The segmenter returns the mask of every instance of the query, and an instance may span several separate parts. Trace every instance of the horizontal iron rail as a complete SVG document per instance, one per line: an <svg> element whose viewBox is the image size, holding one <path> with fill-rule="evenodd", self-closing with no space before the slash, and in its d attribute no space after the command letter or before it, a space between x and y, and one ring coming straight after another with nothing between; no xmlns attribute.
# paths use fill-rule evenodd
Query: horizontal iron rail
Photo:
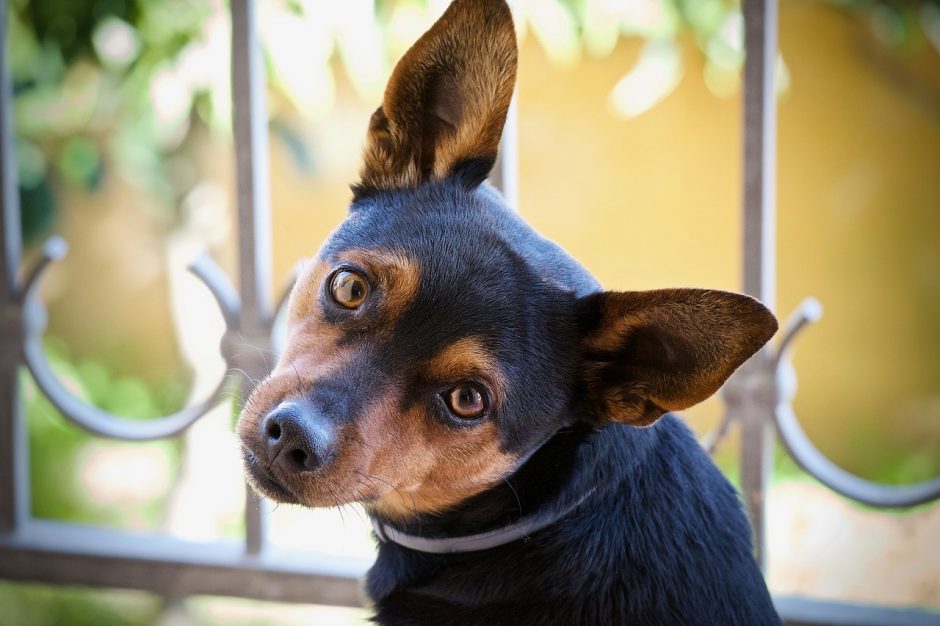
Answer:
<svg viewBox="0 0 940 626"><path fill-rule="evenodd" d="M125 424L96 409L80 405L63 390L59 391L51 371L44 374L38 320L44 315L39 302L26 298L45 265L37 265L22 285L19 281L21 248L10 114L10 83L5 50L0 50L0 335L0 463L0 579L138 589L170 596L217 595L292 602L363 606L359 580L370 563L363 559L267 547L264 515L256 497L248 496L245 541L190 542L164 535L135 534L111 529L29 518L27 452L24 420L19 405L18 371L23 356L47 394L69 418L99 434L133 441L177 434L216 401L225 383L204 403L158 422ZM213 292L226 320L227 332L222 342L225 359L235 371L248 372L241 380L242 397L267 370L271 346L270 229L264 77L254 20L254 0L232 0L234 130L237 158L239 249L239 294L210 260L204 259L193 268ZM745 496L755 529L760 558L764 539L764 503L772 456L773 417L792 456L822 483L855 499L885 506L902 506L938 497L938 481L902 488L862 483L833 466L809 442L789 408L795 374L786 382L786 349L800 324L782 340L775 362L765 359L742 371L728 388L729 413L707 445L712 449L735 421L743 426L741 470ZM744 260L745 290L772 305L774 293L775 233L774 181L775 111L773 70L776 59L776 0L745 0L748 60L745 69L745 221ZM781 614L792 626L940 626L940 615L912 609L897 609L787 597L775 599ZM512 207L517 207L516 108L514 104L506 125L500 164L493 175ZM0 32L5 33L6 2L0 2ZM46 262L60 255L53 240ZM235 350L246 343L259 348L257 352Z"/></svg>
<svg viewBox="0 0 940 626"><path fill-rule="evenodd" d="M788 626L940 626L940 613L934 613L912 608L892 608L888 607L825 601L800 597L776 597L774 601L776 608Z"/></svg>
<svg viewBox="0 0 940 626"><path fill-rule="evenodd" d="M71 523L34 520L15 534L0 535L0 578L51 584L96 586L144 590L171 597L198 595L218 595L287 602L336 605L355 607L364 605L359 580L372 562L368 560L311 552L291 551L270 547L257 554L247 554L243 541L187 541L164 535L146 535Z"/></svg>
<svg viewBox="0 0 940 626"><path fill-rule="evenodd" d="M148 591L171 597L207 595L249 598L258 600L360 607L365 605L360 580L370 564L368 560L312 552L290 551L269 547L259 554L248 555L240 541L191 542L171 537L132 533L97 527L49 521L33 521L15 535L0 535L0 577L21 582L122 588ZM940 614L911 608L893 608L827 601L798 597L777 597L775 605L788 626L940 626Z"/></svg>

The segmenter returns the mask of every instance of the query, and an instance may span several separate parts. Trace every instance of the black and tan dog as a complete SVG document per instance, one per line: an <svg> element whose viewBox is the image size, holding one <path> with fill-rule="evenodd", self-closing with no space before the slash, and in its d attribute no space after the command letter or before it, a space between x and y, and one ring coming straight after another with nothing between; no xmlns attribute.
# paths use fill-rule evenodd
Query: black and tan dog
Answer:
<svg viewBox="0 0 940 626"><path fill-rule="evenodd" d="M252 394L237 425L250 481L259 492L275 500L315 507L361 502L375 522L380 552L366 582L380 624L748 625L780 624L753 556L749 528L737 496L684 425L667 411L684 409L710 395L777 330L775 318L753 298L719 291L686 289L606 293L579 263L523 223L484 180L493 164L515 82L517 51L511 14L502 0L457 0L399 62L370 124L362 172L348 216L301 276L290 299L287 345L274 372Z"/></svg>

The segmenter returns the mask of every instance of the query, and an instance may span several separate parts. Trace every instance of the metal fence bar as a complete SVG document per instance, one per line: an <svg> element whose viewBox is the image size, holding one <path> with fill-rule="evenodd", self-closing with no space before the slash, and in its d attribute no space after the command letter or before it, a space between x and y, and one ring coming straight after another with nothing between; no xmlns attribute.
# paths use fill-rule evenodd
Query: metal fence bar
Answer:
<svg viewBox="0 0 940 626"><path fill-rule="evenodd" d="M802 428L792 403L796 390L796 374L791 362L791 353L794 341L807 326L819 319L822 314L821 304L813 297L805 299L790 318L782 332L774 358L774 369L777 388L774 414L778 435L789 455L802 469L832 490L850 499L873 506L888 508L901 508L914 506L940 499L940 477L906 485L891 485L864 479L845 470L834 463L819 450Z"/></svg>
<svg viewBox="0 0 940 626"><path fill-rule="evenodd" d="M743 4L745 35L743 150L743 286L746 293L760 300L770 309L774 310L776 263L775 240L775 190L776 108L774 72L777 54L777 0L745 0ZM772 470L773 448L773 397L761 393L759 387L745 390L747 398L738 417L741 421L741 484L745 503L753 526L756 556L761 566L765 565L765 534L766 530L764 500ZM766 348L745 367L753 371L767 368L768 354Z"/></svg>
<svg viewBox="0 0 940 626"><path fill-rule="evenodd" d="M133 533L60 522L33 521L25 531L15 535L0 535L0 577L13 580L36 581L51 584L85 585L143 590L171 597L194 595L220 595L279 601L361 607L362 600L357 581L371 564L368 560L317 553L268 549L261 555L247 555L240 541L189 542L166 536Z"/></svg>
<svg viewBox="0 0 940 626"><path fill-rule="evenodd" d="M776 597L773 603L788 626L940 626L940 614L909 608L884 607L836 602L797 597Z"/></svg>
<svg viewBox="0 0 940 626"><path fill-rule="evenodd" d="M489 181L499 189L510 207L515 210L519 210L518 142L518 98L515 94L509 108L500 144L499 153Z"/></svg>
<svg viewBox="0 0 940 626"><path fill-rule="evenodd" d="M21 249L20 218L13 153L11 86L7 50L0 46L0 328L0 578L142 589L171 596L209 594L354 606L363 603L357 581L369 564L367 560L267 548L263 504L249 491L245 512L246 542L188 542L161 535L145 535L30 518L26 426L19 404L18 371L25 358L41 387L55 401L42 381L41 328L45 315L40 302L26 299L27 284L34 285L49 261L62 255L53 241L23 284L19 282ZM223 353L228 364L240 374L241 397L245 397L272 366L271 231L268 180L266 91L253 0L232 0L232 62L233 130L236 158L240 298L218 267L205 257L193 269L213 292L226 320ZM937 498L940 479L902 488L877 485L838 472L809 453L812 443L802 442L795 417L786 413L790 396L778 369L785 365L788 346L802 324L798 319L784 335L775 356L767 349L750 362L725 386L729 412L723 424L742 423L741 473L744 496L754 527L759 561L764 563L764 499L771 470L774 415L793 457L824 483L853 498L887 506L899 506ZM774 72L777 54L777 0L745 0L744 143L744 290L773 308L775 292L775 167L776 123ZM926 612L828 602L801 598L776 598L777 606L788 624L826 626L849 624L868 626L940 624L940 616ZM67 419L105 436L133 440L175 435L217 400L215 392L210 400L188 411L192 419L175 416L131 430L104 413L89 427L86 407L59 402ZM515 100L507 118L500 154L492 179L512 207L518 208L517 111ZM0 32L6 45L7 2L0 2Z"/></svg>
<svg viewBox="0 0 940 626"><path fill-rule="evenodd" d="M244 343L232 355L240 375L240 399L247 398L257 382L268 374L273 356L271 341L271 221L269 188L268 143L265 76L257 33L254 0L234 0L231 4L232 24L232 58L233 134L236 157L236 169L239 263L238 271L241 296L240 333L237 343ZM263 550L266 534L266 510L261 499L250 488L247 492L245 514L247 552L257 553Z"/></svg>
<svg viewBox="0 0 940 626"><path fill-rule="evenodd" d="M4 1L0 5L0 214L0 325L0 533L12 533L22 526L29 514L28 442L19 399L19 370L22 339L22 309L18 278L21 255L21 233L20 212L14 156L14 143L12 117L12 84L8 54L7 19L8 3Z"/></svg>

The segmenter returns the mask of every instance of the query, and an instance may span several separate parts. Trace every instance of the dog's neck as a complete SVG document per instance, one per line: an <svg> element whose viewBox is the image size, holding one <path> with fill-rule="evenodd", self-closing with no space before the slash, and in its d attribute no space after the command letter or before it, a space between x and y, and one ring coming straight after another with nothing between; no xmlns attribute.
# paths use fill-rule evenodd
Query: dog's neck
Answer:
<svg viewBox="0 0 940 626"><path fill-rule="evenodd" d="M584 445L593 435L594 428L581 422L558 432L539 448L510 476L444 514L416 516L409 520L392 522L373 515L373 521L380 541L398 543L426 552L472 551L478 549L480 533L489 535L489 542L498 545L516 540L520 528L534 532L549 525L579 507L593 491L595 485L574 478L594 475L590 468L598 459L584 453ZM395 542L396 536L405 536L405 541Z"/></svg>

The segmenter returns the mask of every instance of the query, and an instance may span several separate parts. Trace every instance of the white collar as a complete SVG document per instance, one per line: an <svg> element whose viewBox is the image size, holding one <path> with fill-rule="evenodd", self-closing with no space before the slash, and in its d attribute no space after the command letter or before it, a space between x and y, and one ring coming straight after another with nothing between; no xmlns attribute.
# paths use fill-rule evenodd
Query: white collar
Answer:
<svg viewBox="0 0 940 626"><path fill-rule="evenodd" d="M513 523L499 529L463 536L430 538L407 534L377 520L370 515L373 528L381 543L391 542L416 551L437 554L461 553L484 550L504 545L528 537L534 533L545 528L571 513L586 501L594 492L596 488L592 488L568 506L558 511L549 511L525 516Z"/></svg>

